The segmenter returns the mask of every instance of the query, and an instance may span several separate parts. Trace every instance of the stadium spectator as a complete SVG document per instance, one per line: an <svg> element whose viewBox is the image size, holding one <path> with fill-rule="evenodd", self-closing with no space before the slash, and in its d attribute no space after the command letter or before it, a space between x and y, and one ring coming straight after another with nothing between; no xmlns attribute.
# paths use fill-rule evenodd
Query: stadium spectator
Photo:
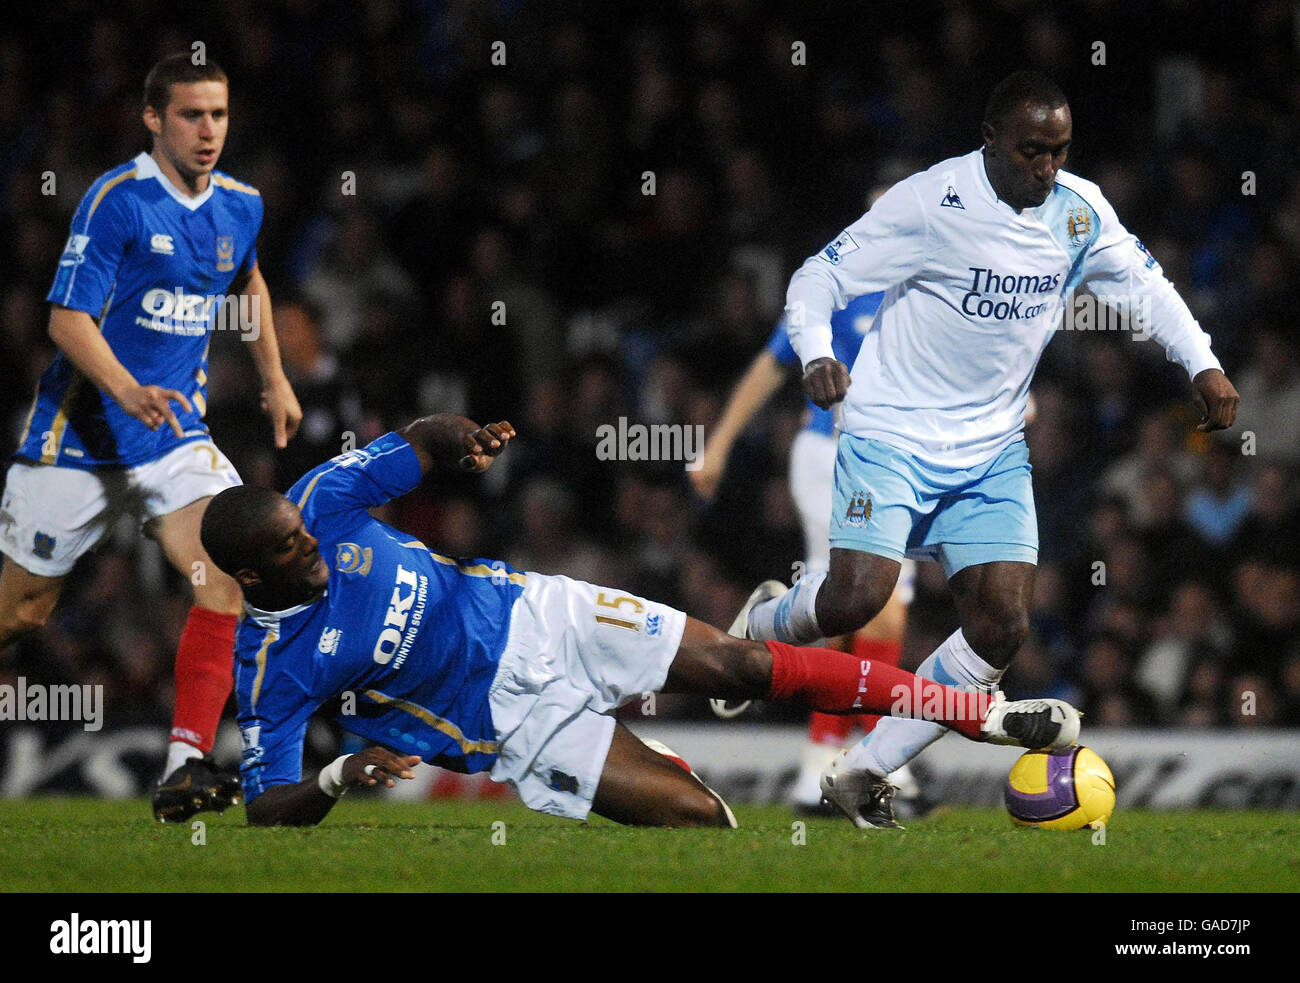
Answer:
<svg viewBox="0 0 1300 983"><path fill-rule="evenodd" d="M283 293L277 298L276 323L286 373L294 387L304 413L297 439L276 459L276 488L287 488L305 471L346 449L366 443L379 434L368 432L363 419L362 402L338 356L324 342L321 309L304 297Z"/></svg>
<svg viewBox="0 0 1300 983"><path fill-rule="evenodd" d="M1265 458L1281 460L1290 465L1300 464L1300 368L1297 364L1294 340L1287 337L1277 324L1263 323L1255 326L1252 358L1242 373L1242 398L1250 400L1250 410L1233 432L1239 442L1253 433L1253 452Z"/></svg>
<svg viewBox="0 0 1300 983"><path fill-rule="evenodd" d="M1153 520L1148 503L1142 497L1143 476L1159 466L1171 472L1179 489L1189 488L1197 475L1197 464L1194 456L1186 448L1185 430L1171 414L1155 410L1137 423L1137 440L1134 448L1118 457L1101 475L1096 487L1108 495L1117 497L1127 503L1129 518L1136 526L1145 526Z"/></svg>
<svg viewBox="0 0 1300 983"><path fill-rule="evenodd" d="M1174 591L1165 614L1155 622L1152 639L1140 656L1134 674L1136 684L1155 702L1163 721L1172 721L1186 689L1189 675L1197 660L1209 657L1224 663L1234 645L1231 630L1221 610L1216 592L1203 582L1191 580L1181 583Z"/></svg>
<svg viewBox="0 0 1300 983"><path fill-rule="evenodd" d="M1242 459L1239 445L1230 438L1211 439L1202 460L1201 480L1189 492L1185 501L1185 518L1197 536L1217 551L1222 551L1234 537L1252 510L1250 485L1241 477L1238 465Z"/></svg>

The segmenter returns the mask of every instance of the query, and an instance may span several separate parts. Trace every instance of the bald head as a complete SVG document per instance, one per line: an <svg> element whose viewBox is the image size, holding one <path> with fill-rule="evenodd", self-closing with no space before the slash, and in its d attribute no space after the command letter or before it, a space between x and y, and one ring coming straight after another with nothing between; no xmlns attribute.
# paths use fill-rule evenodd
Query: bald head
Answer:
<svg viewBox="0 0 1300 983"><path fill-rule="evenodd" d="M277 521L286 506L294 508L283 495L269 488L240 484L222 491L209 502L202 521L200 532L203 547L216 565L224 572L233 577L242 569L258 569L263 565L272 537L277 530Z"/></svg>

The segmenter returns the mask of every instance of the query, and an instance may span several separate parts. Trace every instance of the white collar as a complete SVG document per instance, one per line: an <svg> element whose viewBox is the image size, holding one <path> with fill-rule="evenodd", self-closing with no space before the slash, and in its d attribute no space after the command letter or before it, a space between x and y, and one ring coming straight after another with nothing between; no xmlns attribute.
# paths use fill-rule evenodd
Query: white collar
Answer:
<svg viewBox="0 0 1300 983"><path fill-rule="evenodd" d="M319 596L305 603L284 610L268 611L257 608L245 601L244 608L246 616L264 627L271 627L274 623L308 609L323 600L328 594L328 587Z"/></svg>
<svg viewBox="0 0 1300 983"><path fill-rule="evenodd" d="M137 169L137 179L143 179L151 176L155 178L172 198L187 209L194 211L203 205L214 193L215 183L215 172L210 175L208 187L200 194L192 197L184 194L163 174L155 159L148 152L142 152L134 159Z"/></svg>

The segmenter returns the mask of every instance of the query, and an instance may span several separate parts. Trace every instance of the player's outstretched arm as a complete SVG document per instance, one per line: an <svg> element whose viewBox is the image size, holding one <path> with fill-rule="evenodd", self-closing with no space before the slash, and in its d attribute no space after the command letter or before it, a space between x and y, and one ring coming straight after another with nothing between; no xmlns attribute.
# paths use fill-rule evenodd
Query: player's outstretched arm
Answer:
<svg viewBox="0 0 1300 983"><path fill-rule="evenodd" d="M317 824L327 815L339 798L350 788L372 787L381 783L392 788L398 779L414 779L413 767L421 760L418 756L401 756L381 747L372 747L355 754L339 757L316 777L295 784L272 786L247 805L246 816L249 825L266 826L301 826Z"/></svg>
<svg viewBox="0 0 1300 983"><path fill-rule="evenodd" d="M140 384L117 358L93 318L86 312L53 304L51 310L48 334L54 343L81 373L91 380L95 386L115 400L130 415L155 431L165 423L169 424L178 438L183 437L183 431L171 407L173 401L179 403L189 412L192 408L186 396L178 391L157 386Z"/></svg>
<svg viewBox="0 0 1300 983"><path fill-rule="evenodd" d="M784 376L783 367L769 350L764 349L753 361L730 395L719 422L706 443L700 467L688 473L696 491L706 499L713 498L721 481L732 445L754 416L780 387Z"/></svg>
<svg viewBox="0 0 1300 983"><path fill-rule="evenodd" d="M453 414L438 414L416 420L396 432L412 445L419 459L422 475L436 468L476 472L484 471L516 435L515 428L505 420L481 427L465 417Z"/></svg>

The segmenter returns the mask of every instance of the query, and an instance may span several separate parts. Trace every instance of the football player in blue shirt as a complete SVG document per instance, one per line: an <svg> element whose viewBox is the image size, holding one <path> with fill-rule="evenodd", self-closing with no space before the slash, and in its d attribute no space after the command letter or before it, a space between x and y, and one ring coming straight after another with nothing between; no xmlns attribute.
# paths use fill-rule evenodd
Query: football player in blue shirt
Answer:
<svg viewBox="0 0 1300 983"><path fill-rule="evenodd" d="M371 516L368 509L410 492L434 466L481 472L516 434L508 422L480 427L461 416L423 418L362 448L340 455L303 476L285 496L269 489L239 485L216 495L203 518L202 541L209 554L243 588L246 614L237 636L236 677L248 821L256 825L301 825L319 822L348 788L409 778L419 760L467 773L490 770L493 780L510 783L530 809L581 820L591 811L623 823L653 825L736 825L726 803L668 755L643 743L610 715L614 708L653 691L804 703L831 714L864 710L936 719L972 739L1037 747L1070 745L1078 735L1078 713L1059 700L1007 701L954 689L847 653L735 638L657 602L563 577L517 572L501 562L446 557ZM337 759L316 777L301 781L303 747L309 718L321 708L374 746Z"/></svg>
<svg viewBox="0 0 1300 983"><path fill-rule="evenodd" d="M180 640L175 669L176 701L166 768L153 802L156 819L177 821L205 808L222 809L238 799L238 777L220 773L207 756L232 685L232 649L240 602L239 587L211 563L199 539L200 522L210 496L241 481L204 425L209 331L228 326L242 331L262 381L262 404L273 424L277 446L284 447L300 423L301 410L281 367L267 287L257 266L256 243L264 209L257 190L215 170L228 128L228 78L214 62L197 63L184 53L160 61L146 77L143 122L152 135L152 150L102 175L85 194L72 220L72 230L48 297L52 305L49 332L59 351L42 378L7 480L0 516L0 550L7 556L0 577L0 648L44 623L58 600L64 579L81 555L96 546L123 513L136 516L176 569L194 585L194 603Z"/></svg>

